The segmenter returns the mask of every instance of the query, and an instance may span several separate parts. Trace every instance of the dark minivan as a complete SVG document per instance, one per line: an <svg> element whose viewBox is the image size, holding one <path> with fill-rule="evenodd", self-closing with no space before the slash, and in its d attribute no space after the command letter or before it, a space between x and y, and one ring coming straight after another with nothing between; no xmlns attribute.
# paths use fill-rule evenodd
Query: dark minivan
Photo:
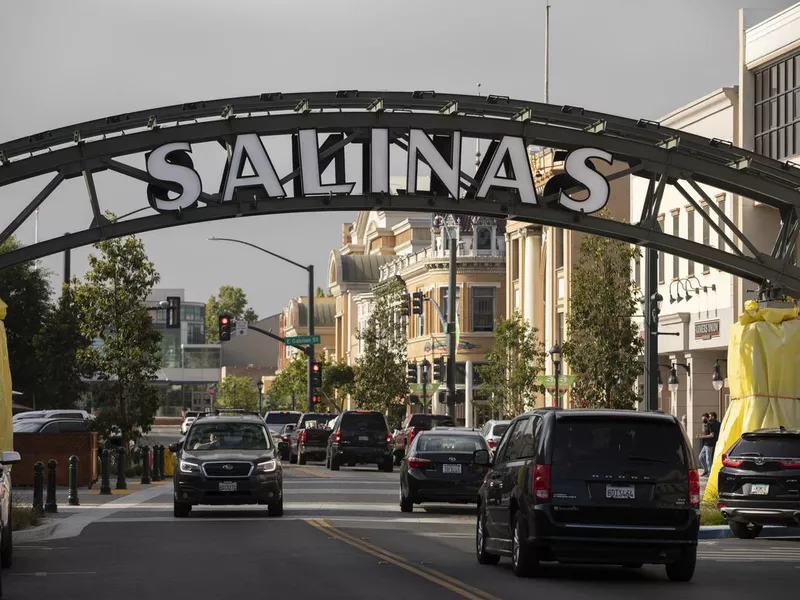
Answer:
<svg viewBox="0 0 800 600"><path fill-rule="evenodd" d="M510 556L514 573L519 576L537 575L541 562L612 564L635 568L646 564L665 564L669 579L688 582L694 575L699 527L700 479L690 444L677 418L659 413L618 410L577 410L539 409L514 418L498 447L492 466L480 490L476 538L477 559L480 564L496 564L501 556Z"/></svg>
<svg viewBox="0 0 800 600"><path fill-rule="evenodd" d="M393 441L384 415L378 411L354 410L340 413L329 425L332 432L328 439L326 451L326 466L335 472L344 464L351 466L358 464L377 464L378 468L386 472L393 472Z"/></svg>

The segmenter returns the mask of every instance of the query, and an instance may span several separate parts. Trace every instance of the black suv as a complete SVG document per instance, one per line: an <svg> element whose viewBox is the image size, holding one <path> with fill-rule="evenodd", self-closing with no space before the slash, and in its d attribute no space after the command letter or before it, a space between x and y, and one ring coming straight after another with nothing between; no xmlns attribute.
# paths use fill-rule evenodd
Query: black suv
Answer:
<svg viewBox="0 0 800 600"><path fill-rule="evenodd" d="M669 579L688 582L694 575L699 528L700 478L690 444L677 418L659 413L616 410L575 410L539 409L514 418L501 441L480 491L476 536L477 559L480 564L496 564L501 556L511 556L513 572L519 576L537 575L541 560L569 563L615 564L638 569L645 563L665 564Z"/></svg>
<svg viewBox="0 0 800 600"><path fill-rule="evenodd" d="M722 466L718 476L718 508L727 520L732 533L737 537L744 539L753 539L761 532L763 525L800 525L800 430L791 430L781 427L751 431L744 434L722 457Z"/></svg>
<svg viewBox="0 0 800 600"><path fill-rule="evenodd" d="M187 517L193 505L228 505L259 504L268 505L269 516L281 516L283 512L282 469L272 438L263 419L257 413L229 415L200 415L191 425L186 435L180 442L170 445L170 450L177 456L174 472L174 516L180 518Z"/></svg>
<svg viewBox="0 0 800 600"><path fill-rule="evenodd" d="M372 463L385 472L392 472L394 443L384 415L378 411L360 410L342 412L328 425L332 432L328 439L326 450L326 466L336 472L343 463L349 466Z"/></svg>

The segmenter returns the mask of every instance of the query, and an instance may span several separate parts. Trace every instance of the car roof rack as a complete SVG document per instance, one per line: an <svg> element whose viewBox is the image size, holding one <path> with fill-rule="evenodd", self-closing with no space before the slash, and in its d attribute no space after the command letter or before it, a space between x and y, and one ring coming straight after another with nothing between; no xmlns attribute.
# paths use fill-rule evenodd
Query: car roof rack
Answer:
<svg viewBox="0 0 800 600"><path fill-rule="evenodd" d="M202 413L197 416L196 420L199 419L211 416L238 415L242 415L255 416L261 418L261 415L256 411L252 411L244 409L230 408L215 408L213 409Z"/></svg>

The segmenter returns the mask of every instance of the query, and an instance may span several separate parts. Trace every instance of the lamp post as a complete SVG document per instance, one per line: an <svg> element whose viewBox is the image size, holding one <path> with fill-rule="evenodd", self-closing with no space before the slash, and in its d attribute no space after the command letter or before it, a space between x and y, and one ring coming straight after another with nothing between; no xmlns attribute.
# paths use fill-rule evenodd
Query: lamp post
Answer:
<svg viewBox="0 0 800 600"><path fill-rule="evenodd" d="M422 371L421 375L422 383L422 397L423 405L426 415L428 411L427 402L427 385L429 378L429 371L430 363L425 357L421 363Z"/></svg>
<svg viewBox="0 0 800 600"><path fill-rule="evenodd" d="M449 277L446 331L448 338L448 359L446 365L447 372L446 377L447 388L446 397L447 415L455 418L456 384L456 333L455 329L456 309L456 277L458 241L457 236L458 228L457 224L451 225L444 225L442 218L437 216L433 221L432 229L435 234L445 231L449 233Z"/></svg>
<svg viewBox="0 0 800 600"><path fill-rule="evenodd" d="M676 394L679 388L679 383L676 366L680 366L686 370L687 376L691 376L691 370L689 364L678 363L672 362L670 367L667 385L671 394Z"/></svg>
<svg viewBox="0 0 800 600"><path fill-rule="evenodd" d="M314 299L315 295L314 276L314 265L305 266L292 260L254 244L242 240L227 238L210 237L209 241L224 241L242 244L251 247L306 271L308 275L308 336L314 336ZM307 380L307 412L313 412L313 401L312 370L315 359L315 347L311 343L304 351L308 357Z"/></svg>
<svg viewBox="0 0 800 600"><path fill-rule="evenodd" d="M554 406L559 407L559 379L560 375L561 353L561 348L559 344L554 344L551 348L549 352L550 353L554 368L555 380L555 399Z"/></svg>
<svg viewBox="0 0 800 600"><path fill-rule="evenodd" d="M262 403L262 399L263 381L259 379L256 385L257 385L259 397L259 415L261 416L263 413Z"/></svg>
<svg viewBox="0 0 800 600"><path fill-rule="evenodd" d="M647 410L658 410L658 335L658 323L664 296L656 291L645 298L645 383L645 401ZM648 284L654 283L650 279L657 276L648 262ZM657 289L657 281L654 285L647 285L647 289Z"/></svg>
<svg viewBox="0 0 800 600"><path fill-rule="evenodd" d="M721 374L720 361L727 363L727 359L716 359L715 364L714 371L712 377L712 385L715 391L720 391L724 386L724 378Z"/></svg>

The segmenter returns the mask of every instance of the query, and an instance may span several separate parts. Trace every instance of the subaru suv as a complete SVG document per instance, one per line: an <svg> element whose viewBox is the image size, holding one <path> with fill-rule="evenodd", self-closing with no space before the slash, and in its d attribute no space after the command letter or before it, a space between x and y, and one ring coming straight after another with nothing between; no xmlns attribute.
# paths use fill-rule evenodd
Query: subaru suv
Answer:
<svg viewBox="0 0 800 600"><path fill-rule="evenodd" d="M744 539L751 539L758 536L764 525L800 526L800 430L779 427L745 432L722 457L722 465L718 477L718 508L727 521L733 536Z"/></svg>
<svg viewBox="0 0 800 600"><path fill-rule="evenodd" d="M616 410L564 410L538 409L515 418L501 441L480 491L476 535L477 560L481 564L497 564L501 556L510 556L513 572L520 577L539 574L541 562L609 564L638 568L645 564L665 564L668 579L688 582L694 575L699 530L700 478L690 444L677 418L659 413Z"/></svg>
<svg viewBox="0 0 800 600"><path fill-rule="evenodd" d="M359 410L341 412L329 425L331 433L327 440L326 455L326 467L337 472L341 465L355 466L357 464L376 464L378 468L386 472L392 472L394 444L385 416L377 411Z"/></svg>
<svg viewBox="0 0 800 600"><path fill-rule="evenodd" d="M192 423L186 435L180 442L170 445L170 450L176 455L176 467L174 471L174 517L186 518L194 505L233 505L256 504L267 505L269 516L279 517L283 514L282 469L275 445L264 421L257 413L247 414L202 414Z"/></svg>

